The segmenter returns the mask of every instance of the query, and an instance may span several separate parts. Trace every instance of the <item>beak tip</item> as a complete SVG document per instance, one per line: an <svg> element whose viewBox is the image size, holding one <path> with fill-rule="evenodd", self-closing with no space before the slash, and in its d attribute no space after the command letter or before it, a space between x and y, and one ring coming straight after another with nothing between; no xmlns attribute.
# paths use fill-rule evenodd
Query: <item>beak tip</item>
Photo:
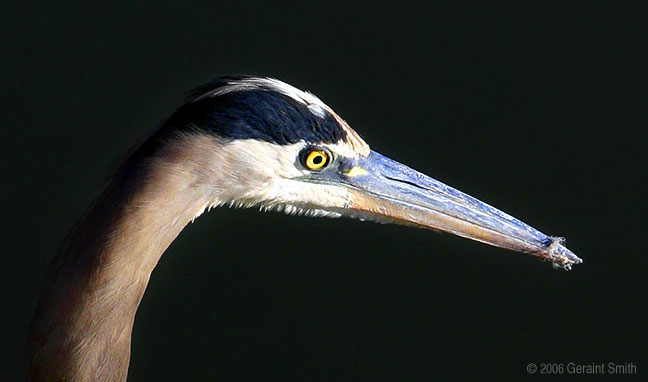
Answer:
<svg viewBox="0 0 648 382"><path fill-rule="evenodd" d="M547 258L552 262L552 266L557 269L571 270L572 266L583 262L583 260L576 255L571 251L563 245L565 239L561 238L553 237L551 243L547 249Z"/></svg>

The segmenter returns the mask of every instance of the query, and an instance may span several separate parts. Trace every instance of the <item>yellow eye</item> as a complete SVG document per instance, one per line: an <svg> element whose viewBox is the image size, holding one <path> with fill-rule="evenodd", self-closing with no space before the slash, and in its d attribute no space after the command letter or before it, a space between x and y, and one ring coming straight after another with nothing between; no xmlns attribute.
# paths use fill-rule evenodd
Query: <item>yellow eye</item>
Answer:
<svg viewBox="0 0 648 382"><path fill-rule="evenodd" d="M316 170L320 169L326 165L329 159L327 154L324 150L314 149L308 153L305 159L304 163L305 167L311 170Z"/></svg>

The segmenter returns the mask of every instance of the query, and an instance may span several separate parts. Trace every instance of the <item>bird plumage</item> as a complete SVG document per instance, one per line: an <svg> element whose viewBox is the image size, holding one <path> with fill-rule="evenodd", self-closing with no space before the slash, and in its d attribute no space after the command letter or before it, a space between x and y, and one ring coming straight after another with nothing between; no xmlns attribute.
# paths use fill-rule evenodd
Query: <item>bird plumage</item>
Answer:
<svg viewBox="0 0 648 382"><path fill-rule="evenodd" d="M218 77L195 90L186 102L159 127L121 166L106 189L71 232L49 267L38 305L30 326L27 357L28 375L33 380L100 381L124 381L127 375L131 335L135 314L151 274L161 255L186 225L210 207L225 205L280 210L284 212L333 217L344 216L437 229L502 247L539 256L567 268L581 261L556 239L545 235L514 218L458 191L373 151L347 123L318 98L275 79L244 76Z"/></svg>
<svg viewBox="0 0 648 382"><path fill-rule="evenodd" d="M286 85L273 90L274 80L256 79L256 84L248 83L253 77L227 77L213 80L199 89L149 138L124 163L113 177L107 188L69 236L49 267L39 303L30 327L27 364L31 380L104 381L125 379L129 363L130 339L135 312L158 259L184 226L209 207L220 205L251 206L266 201L265 209L279 209L288 213L304 212L312 215L331 216L336 214L292 202L304 192L322 192L321 188L311 185L312 191L297 186L288 178L303 175L305 170L293 166L299 151L310 144L329 144L347 154L355 152L349 143L349 128L340 124L341 119L315 97ZM325 112L312 112L308 105L315 105ZM335 191L328 198L342 198L342 193Z"/></svg>
<svg viewBox="0 0 648 382"><path fill-rule="evenodd" d="M174 131L201 130L228 139L254 139L281 145L293 144L301 141L318 144L354 141L360 148L367 145L336 113L313 94L302 91L275 79L240 76L217 77L192 91L185 104L178 109L164 126Z"/></svg>

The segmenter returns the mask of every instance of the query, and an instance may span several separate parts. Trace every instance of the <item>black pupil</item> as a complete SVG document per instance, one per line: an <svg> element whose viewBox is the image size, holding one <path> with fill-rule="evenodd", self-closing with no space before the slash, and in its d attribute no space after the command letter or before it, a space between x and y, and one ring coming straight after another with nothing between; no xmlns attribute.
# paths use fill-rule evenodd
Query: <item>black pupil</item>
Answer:
<svg viewBox="0 0 648 382"><path fill-rule="evenodd" d="M313 157L313 163L317 165L318 164L322 163L323 159L324 158L320 155Z"/></svg>

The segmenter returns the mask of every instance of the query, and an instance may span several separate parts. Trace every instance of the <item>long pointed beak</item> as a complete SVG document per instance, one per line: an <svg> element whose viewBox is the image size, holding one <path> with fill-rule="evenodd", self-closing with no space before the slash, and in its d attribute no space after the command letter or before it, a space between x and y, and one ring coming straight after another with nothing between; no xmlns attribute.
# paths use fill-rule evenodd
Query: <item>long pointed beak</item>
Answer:
<svg viewBox="0 0 648 382"><path fill-rule="evenodd" d="M511 216L493 207L376 152L372 151L368 157L341 166L342 180L349 187L350 197L347 213L355 217L410 225L443 231L491 245L537 256L550 261L557 267L569 270L573 264L582 263L581 259L561 244L563 239L548 236Z"/></svg>

